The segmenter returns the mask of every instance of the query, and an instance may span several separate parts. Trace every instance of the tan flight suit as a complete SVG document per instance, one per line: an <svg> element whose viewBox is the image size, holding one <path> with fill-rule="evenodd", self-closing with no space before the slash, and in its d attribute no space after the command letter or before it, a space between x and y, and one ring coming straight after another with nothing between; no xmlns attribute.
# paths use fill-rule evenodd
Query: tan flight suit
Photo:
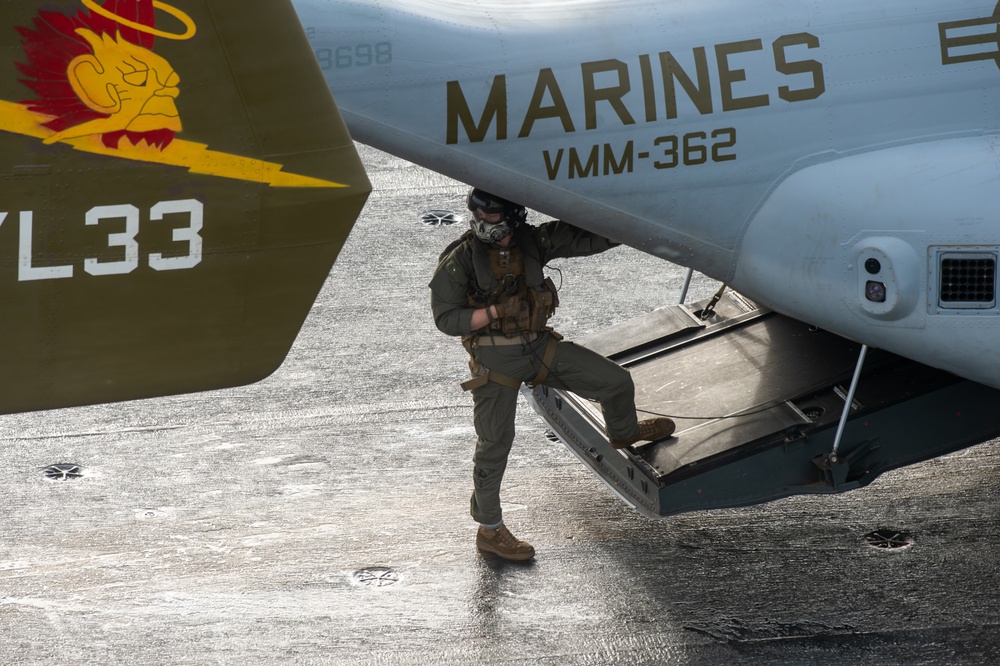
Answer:
<svg viewBox="0 0 1000 666"><path fill-rule="evenodd" d="M544 301L555 288L543 277L542 268L550 259L591 255L612 248L610 241L557 220L535 227L528 225L518 226L510 250L517 258L509 264L497 259L498 247L487 245L469 234L444 252L430 283L432 308L438 329L449 335L461 336L472 357L473 379L464 384L473 394L475 429L478 437L474 457L474 490L471 500L471 515L479 524L494 525L501 522L500 488L514 436L515 414L519 383L541 384L569 391L601 403L609 435L618 440L638 435L633 382L628 371L597 353L564 340L544 325L553 308L538 313L528 308L525 316L502 319L479 331L470 331L472 311L493 303L502 303L506 295L519 290L524 301Z"/></svg>

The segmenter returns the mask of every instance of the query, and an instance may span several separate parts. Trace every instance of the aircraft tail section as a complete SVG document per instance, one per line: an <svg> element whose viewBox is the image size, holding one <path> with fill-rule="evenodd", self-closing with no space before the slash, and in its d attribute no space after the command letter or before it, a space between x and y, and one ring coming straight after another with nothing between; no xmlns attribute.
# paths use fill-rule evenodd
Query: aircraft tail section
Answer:
<svg viewBox="0 0 1000 666"><path fill-rule="evenodd" d="M370 192L370 184L290 1L257 2L252 11L236 0L48 0L2 4L0 13L0 141L0 376L0 414L227 387L257 381L274 371L283 360Z"/></svg>

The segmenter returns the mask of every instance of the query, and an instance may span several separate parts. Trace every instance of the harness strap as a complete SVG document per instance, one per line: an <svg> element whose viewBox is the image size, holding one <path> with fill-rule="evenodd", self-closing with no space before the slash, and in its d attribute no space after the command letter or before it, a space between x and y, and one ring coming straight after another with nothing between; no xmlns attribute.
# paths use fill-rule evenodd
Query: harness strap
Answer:
<svg viewBox="0 0 1000 666"><path fill-rule="evenodd" d="M461 388L465 391L473 390L481 387L492 381L511 388L518 389L523 382L507 375L487 369L475 361L472 357L471 338L463 340L463 344L470 353L469 367L474 376L470 379L460 384ZM550 367L554 359L558 342L564 337L554 331L550 331L550 336L547 342L538 373L529 381L525 383L530 387L543 383L548 377Z"/></svg>
<svg viewBox="0 0 1000 666"><path fill-rule="evenodd" d="M516 389L520 387L521 382L514 378L497 372L491 371L476 362L473 355L472 337L466 337L462 339L463 345L470 356L469 361L470 372L475 376L459 385L465 391L473 390L484 386L491 381Z"/></svg>
<svg viewBox="0 0 1000 666"><path fill-rule="evenodd" d="M542 362L538 372L534 378L526 383L531 387L543 383L547 378L549 374L549 369L554 359L555 353L558 342L563 337L553 331L550 335L542 358Z"/></svg>
<svg viewBox="0 0 1000 666"><path fill-rule="evenodd" d="M464 391L470 391L484 386L491 381L511 388L518 389L522 383L519 380L504 374L484 369L483 373L461 383L461 386Z"/></svg>

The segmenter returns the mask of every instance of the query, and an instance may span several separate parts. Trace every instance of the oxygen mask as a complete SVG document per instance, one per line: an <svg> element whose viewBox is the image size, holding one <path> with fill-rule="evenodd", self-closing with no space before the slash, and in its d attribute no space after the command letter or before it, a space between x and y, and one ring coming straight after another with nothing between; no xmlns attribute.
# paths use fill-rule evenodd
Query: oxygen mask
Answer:
<svg viewBox="0 0 1000 666"><path fill-rule="evenodd" d="M499 242L512 232L512 228L503 213L495 213L491 214L487 213L479 215L479 211L473 211L473 217L470 221L470 227L478 239L486 243L494 244Z"/></svg>

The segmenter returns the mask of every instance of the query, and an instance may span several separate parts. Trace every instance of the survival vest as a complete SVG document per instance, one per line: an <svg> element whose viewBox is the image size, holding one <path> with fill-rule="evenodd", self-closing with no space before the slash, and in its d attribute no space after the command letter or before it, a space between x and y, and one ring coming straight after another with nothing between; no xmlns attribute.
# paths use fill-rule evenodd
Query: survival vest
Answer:
<svg viewBox="0 0 1000 666"><path fill-rule="evenodd" d="M544 276L543 269L534 241L527 230L519 229L515 232L515 241L510 248L489 247L473 241L472 261L475 272L475 281L470 286L468 301L469 307L480 308L496 305L498 310L513 311L507 316L502 316L491 323L484 331L491 330L510 336L526 332L539 332L547 330L547 324L559 303L556 288L551 279Z"/></svg>
<svg viewBox="0 0 1000 666"><path fill-rule="evenodd" d="M545 277L535 240L527 229L518 227L515 231L515 241L510 248L498 248L485 245L468 232L447 247L438 260L441 261L460 245L468 242L475 276L470 282L467 300L469 307L480 308L492 305L505 306L513 302L517 307L504 307L503 311L516 310L516 314L498 318L489 325L462 338L463 345L470 354L469 366L473 377L461 384L464 391L472 390L493 382L517 389L522 381L488 369L476 362L473 348L474 340L485 333L490 334L491 342L496 343L494 331L511 337L519 333L549 331L549 336L540 367L535 377L527 382L530 387L545 382L554 359L557 344L563 337L545 325L558 305L557 289L551 279ZM539 240L544 245L549 241L543 230Z"/></svg>

